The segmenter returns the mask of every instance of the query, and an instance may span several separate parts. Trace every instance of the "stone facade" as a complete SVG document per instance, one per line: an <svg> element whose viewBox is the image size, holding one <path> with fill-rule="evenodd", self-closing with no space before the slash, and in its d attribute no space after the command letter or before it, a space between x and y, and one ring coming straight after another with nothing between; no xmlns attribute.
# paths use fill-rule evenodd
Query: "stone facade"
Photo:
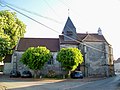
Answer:
<svg viewBox="0 0 120 90"><path fill-rule="evenodd" d="M10 63L9 64L9 68L10 66L9 70L8 67L5 67L8 69L3 70L6 71L3 73L9 74L11 70L15 69L16 70L20 71L21 73L26 70L30 70L33 74L33 71L28 68L28 67L24 65L20 62L20 58L23 56L21 55L25 52L16 52L18 51L14 52L15 54L15 56L14 55L13 53L12 62ZM52 56L53 56L52 60L48 62L44 65L43 69L39 71L43 74L46 75L50 72L48 71L54 71L55 73L55 74L59 75L57 74L61 74L61 67L59 62L57 61L56 60L57 52L52 52ZM15 57L16 57L17 58L13 58Z"/></svg>
<svg viewBox="0 0 120 90"><path fill-rule="evenodd" d="M85 72L87 76L101 75L102 77L103 75L106 76L104 75L108 76L108 66L105 65L107 65L109 60L108 61L108 57L107 54L103 53L104 51L105 53L108 49L106 44L105 46L105 43L101 42L87 42L84 44L86 44L93 47L93 45L95 49L96 47L96 50L90 47L85 46L84 48L85 48L84 54L85 58L86 72ZM100 49L101 51L99 51ZM102 50L103 52L101 52Z"/></svg>
<svg viewBox="0 0 120 90"><path fill-rule="evenodd" d="M118 59L114 61L115 74L120 74L120 58L118 58Z"/></svg>

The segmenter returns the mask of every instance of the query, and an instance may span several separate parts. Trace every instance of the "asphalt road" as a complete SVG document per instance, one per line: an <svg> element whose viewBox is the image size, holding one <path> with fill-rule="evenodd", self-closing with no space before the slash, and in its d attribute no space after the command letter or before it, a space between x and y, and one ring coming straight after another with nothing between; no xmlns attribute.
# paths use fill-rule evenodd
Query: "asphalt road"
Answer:
<svg viewBox="0 0 120 90"><path fill-rule="evenodd" d="M114 77L113 77L102 80L96 81L91 82L85 85L80 86L71 88L70 90L120 90L120 76L119 75Z"/></svg>
<svg viewBox="0 0 120 90"><path fill-rule="evenodd" d="M107 79L98 80L94 81L94 80L85 79L77 80L79 79L71 80L39 80L29 79L13 78L4 77L0 77L0 85L5 87L7 88L7 90L120 90L120 76L114 76L116 77L105 78ZM4 90L6 89L0 89L0 90Z"/></svg>

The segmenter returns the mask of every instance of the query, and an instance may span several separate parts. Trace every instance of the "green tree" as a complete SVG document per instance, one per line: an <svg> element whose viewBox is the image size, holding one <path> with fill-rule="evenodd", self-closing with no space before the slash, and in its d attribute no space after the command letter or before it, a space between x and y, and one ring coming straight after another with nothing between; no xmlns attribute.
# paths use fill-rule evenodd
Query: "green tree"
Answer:
<svg viewBox="0 0 120 90"><path fill-rule="evenodd" d="M3 52L1 53L0 54L0 62L3 60L6 55L7 54L11 53L10 45L8 41L7 43L7 40L2 38L0 38L0 52Z"/></svg>
<svg viewBox="0 0 120 90"><path fill-rule="evenodd" d="M49 50L45 47L41 47L37 46L39 47L31 47L26 50L23 54L20 61L31 69L34 70L34 76L36 77L38 71L41 70L45 63L48 62L48 59L49 61L52 55L50 52L50 50Z"/></svg>
<svg viewBox="0 0 120 90"><path fill-rule="evenodd" d="M69 77L72 70L73 72L77 67L77 66L83 62L83 58L81 53L79 49L77 48L63 48L59 51L61 52L58 52L57 59L61 64L61 65L65 70L69 71L69 75L68 73Z"/></svg>
<svg viewBox="0 0 120 90"><path fill-rule="evenodd" d="M23 37L25 32L26 26L23 22L18 19L15 12L11 12L7 10L3 10L5 11L0 11L0 38L3 39L5 39L1 42L1 39L0 42L1 44L4 40L6 44L6 42L9 43L9 49L7 49L9 53L14 47L15 47L19 39L19 38ZM9 54L2 51L0 51L1 54L2 52L2 56L0 56L1 57L6 57L4 56L3 55ZM1 45L0 48L3 48L1 46L3 45ZM7 48L6 46L5 48Z"/></svg>

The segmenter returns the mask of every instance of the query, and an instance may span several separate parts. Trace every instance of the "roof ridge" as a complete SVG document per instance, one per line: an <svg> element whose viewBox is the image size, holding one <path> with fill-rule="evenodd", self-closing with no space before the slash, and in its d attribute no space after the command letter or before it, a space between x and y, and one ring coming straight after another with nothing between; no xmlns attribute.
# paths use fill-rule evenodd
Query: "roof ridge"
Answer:
<svg viewBox="0 0 120 90"><path fill-rule="evenodd" d="M22 39L60 39L58 38L29 38L23 37L25 38L19 38Z"/></svg>

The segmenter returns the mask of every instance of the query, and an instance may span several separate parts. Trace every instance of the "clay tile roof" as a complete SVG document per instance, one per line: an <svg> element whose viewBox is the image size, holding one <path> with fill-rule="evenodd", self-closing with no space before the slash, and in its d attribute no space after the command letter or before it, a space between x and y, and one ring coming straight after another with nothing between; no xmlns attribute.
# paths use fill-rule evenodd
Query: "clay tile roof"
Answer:
<svg viewBox="0 0 120 90"><path fill-rule="evenodd" d="M21 38L19 41L18 45L16 50L19 51L24 51L30 47L44 46L46 46L50 51L54 52L59 51L60 47L59 49L59 39L57 38Z"/></svg>
<svg viewBox="0 0 120 90"><path fill-rule="evenodd" d="M64 41L64 36L63 35L59 35L59 40L60 38L59 42L60 40L60 44L78 44L80 43L77 43L82 41L89 42L104 42L108 43L104 37L103 35L100 35L92 33L89 34L85 33L77 33L77 40L78 42L75 41Z"/></svg>
<svg viewBox="0 0 120 90"><path fill-rule="evenodd" d="M79 36L77 37L83 41L90 42L107 42L108 43L104 37L103 35L99 35L95 33L96 34L92 33L86 34L87 33L83 34L79 33L77 35Z"/></svg>
<svg viewBox="0 0 120 90"><path fill-rule="evenodd" d="M77 33L78 40L81 41L88 35L85 33Z"/></svg>

